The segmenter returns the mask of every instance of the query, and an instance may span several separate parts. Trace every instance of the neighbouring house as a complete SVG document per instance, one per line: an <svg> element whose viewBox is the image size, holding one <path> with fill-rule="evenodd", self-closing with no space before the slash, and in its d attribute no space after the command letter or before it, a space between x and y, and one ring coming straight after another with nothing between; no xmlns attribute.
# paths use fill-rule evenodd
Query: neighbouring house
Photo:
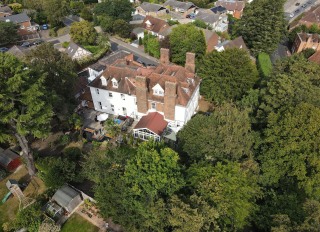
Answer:
<svg viewBox="0 0 320 232"><path fill-rule="evenodd" d="M29 49L27 49L23 47L14 45L15 46L13 46L6 52L14 56L19 59L24 59L28 50Z"/></svg>
<svg viewBox="0 0 320 232"><path fill-rule="evenodd" d="M20 156L14 152L12 150L8 149L5 150L0 147L0 166L4 168L6 170L10 172L11 172L18 168L21 164Z"/></svg>
<svg viewBox="0 0 320 232"><path fill-rule="evenodd" d="M320 65L320 51L318 51L320 50L316 51L313 55L308 58L309 61L316 63Z"/></svg>
<svg viewBox="0 0 320 232"><path fill-rule="evenodd" d="M145 29L141 27L137 27L132 30L132 34L139 40L140 38L143 39L144 37L144 35Z"/></svg>
<svg viewBox="0 0 320 232"><path fill-rule="evenodd" d="M182 14L186 15L193 12L196 8L195 4L194 4L191 2L183 2L175 0L168 0L162 5L165 7L169 9L170 11L174 11L180 13L184 13Z"/></svg>
<svg viewBox="0 0 320 232"><path fill-rule="evenodd" d="M194 19L196 19L200 20L204 22L210 27L213 29L211 30L222 32L227 30L228 28L228 18L226 14L217 14L213 12L209 9L198 9L200 10L196 10L196 12L194 16Z"/></svg>
<svg viewBox="0 0 320 232"><path fill-rule="evenodd" d="M219 44L220 38L218 34L216 32L205 29L201 29L203 32L205 37L206 43L206 47L207 45L206 51L209 52L213 51L218 44Z"/></svg>
<svg viewBox="0 0 320 232"><path fill-rule="evenodd" d="M89 57L93 54L91 52L76 44L72 42L70 42L70 43L66 50L65 50L69 57L73 60L81 60Z"/></svg>
<svg viewBox="0 0 320 232"><path fill-rule="evenodd" d="M163 133L167 127L168 123L165 119L163 115L157 112L152 112L142 117L141 118L133 130L133 134L134 138L138 138L142 140L148 140L152 139L156 141L160 141Z"/></svg>
<svg viewBox="0 0 320 232"><path fill-rule="evenodd" d="M158 37L160 39L164 39L164 37L161 33L171 26L165 21L151 16L146 16L141 26L141 27L149 33L153 35ZM143 39L143 36L141 32L139 35L140 37L141 35Z"/></svg>
<svg viewBox="0 0 320 232"><path fill-rule="evenodd" d="M23 13L12 15L11 15L4 17L0 17L0 20L6 22L12 22L18 25L19 25L18 32L19 35L21 36L35 33L37 30L37 26L33 26L31 23L30 19L26 13L24 11Z"/></svg>
<svg viewBox="0 0 320 232"><path fill-rule="evenodd" d="M249 51L241 35L240 37L238 37L233 40L226 40L216 46L215 49L216 50L219 52L221 52L227 49L234 48L244 49L248 51L249 53Z"/></svg>
<svg viewBox="0 0 320 232"><path fill-rule="evenodd" d="M0 17L4 17L12 15L13 11L12 10L9 6L0 6Z"/></svg>
<svg viewBox="0 0 320 232"><path fill-rule="evenodd" d="M310 27L314 24L320 27L320 5L316 5L318 6L310 7L312 8L308 11L304 12L304 13L301 19L293 21L289 26L290 30L301 25L307 25L305 26Z"/></svg>
<svg viewBox="0 0 320 232"><path fill-rule="evenodd" d="M210 9L213 13L218 14L227 14L227 9L225 7L219 6L215 6L217 7L214 7Z"/></svg>
<svg viewBox="0 0 320 232"><path fill-rule="evenodd" d="M88 85L90 88L95 110L114 115L128 116L138 120L152 112L157 112L161 114L175 132L179 131L191 118L194 114L198 107L200 79L195 72L195 54L191 53L186 53L186 62L185 67L180 66L170 63L169 58L169 50L162 48L160 52L160 65L145 67L133 60L133 55L131 54L124 58L116 60L113 64L109 65L104 72Z"/></svg>
<svg viewBox="0 0 320 232"><path fill-rule="evenodd" d="M304 50L309 48L313 49L317 51L320 50L320 38L319 34L313 34L301 33L297 33L297 35L294 41L292 48L292 53L298 53Z"/></svg>
<svg viewBox="0 0 320 232"><path fill-rule="evenodd" d="M157 17L158 16L162 16L167 14L168 12L168 10L164 7L158 4L151 3L147 2L143 2L141 5L136 8L135 14L139 14L144 16L148 16L148 15Z"/></svg>
<svg viewBox="0 0 320 232"><path fill-rule="evenodd" d="M215 4L216 7L220 7L219 6L226 8L228 14L230 14L234 17L238 19L239 19L242 17L244 6L245 8L245 3L244 1L232 0L218 0Z"/></svg>
<svg viewBox="0 0 320 232"><path fill-rule="evenodd" d="M141 24L143 21L145 17L144 15L138 14L133 14L132 17L131 21L129 23L133 25Z"/></svg>

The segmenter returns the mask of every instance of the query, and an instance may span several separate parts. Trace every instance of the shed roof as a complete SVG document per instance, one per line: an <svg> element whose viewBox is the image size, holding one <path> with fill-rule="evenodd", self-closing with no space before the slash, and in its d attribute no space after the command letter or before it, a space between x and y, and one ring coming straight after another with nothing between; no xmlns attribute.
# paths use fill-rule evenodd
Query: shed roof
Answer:
<svg viewBox="0 0 320 232"><path fill-rule="evenodd" d="M64 185L64 186L57 190L53 197L51 198L55 201L61 206L68 210L70 212L71 212L80 204L82 200L81 199L80 193L75 190L69 186L68 185Z"/></svg>
<svg viewBox="0 0 320 232"><path fill-rule="evenodd" d="M144 11L149 12L155 12L165 9L164 7L158 4L151 3L145 2L143 2L140 6Z"/></svg>
<svg viewBox="0 0 320 232"><path fill-rule="evenodd" d="M7 167L10 163L11 162L16 159L19 159L19 155L18 155L9 149L3 150L1 147L0 149L0 165L4 166L2 167Z"/></svg>
<svg viewBox="0 0 320 232"><path fill-rule="evenodd" d="M146 128L160 136L163 132L167 126L168 122L164 120L164 116L157 112L152 112L147 115L143 116L137 124L134 129L141 129Z"/></svg>
<svg viewBox="0 0 320 232"><path fill-rule="evenodd" d="M187 10L191 8L191 7L195 7L195 5L191 2L183 2L175 0L169 0L167 1L162 5L166 6L170 6L176 8Z"/></svg>

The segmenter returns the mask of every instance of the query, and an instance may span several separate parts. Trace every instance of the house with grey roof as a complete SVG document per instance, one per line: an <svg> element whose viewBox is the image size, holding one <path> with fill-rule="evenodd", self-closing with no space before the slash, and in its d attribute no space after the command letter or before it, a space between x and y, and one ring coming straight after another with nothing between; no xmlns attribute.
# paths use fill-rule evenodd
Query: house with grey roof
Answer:
<svg viewBox="0 0 320 232"><path fill-rule="evenodd" d="M79 192L67 185L64 185L56 191L57 192L53 195L52 200L53 201L60 206L69 213L72 213L82 202L82 200L81 193Z"/></svg>
<svg viewBox="0 0 320 232"><path fill-rule="evenodd" d="M185 2L174 0L167 0L163 5L167 8L173 11L181 13L189 12L195 9L197 7L191 2Z"/></svg>
<svg viewBox="0 0 320 232"><path fill-rule="evenodd" d="M24 59L27 52L29 50L23 47L14 45L14 46L10 48L7 52L8 53L14 56L19 59Z"/></svg>
<svg viewBox="0 0 320 232"><path fill-rule="evenodd" d="M222 32L227 30L228 28L228 18L226 14L217 14L213 12L209 9L197 9L194 18L200 20L204 22L210 27L213 29L211 30Z"/></svg>
<svg viewBox="0 0 320 232"><path fill-rule="evenodd" d="M12 22L18 25L19 26L18 30L18 34L21 35L33 34L34 33L37 31L37 27L33 26L32 25L29 17L24 11L23 13L12 15L11 15L4 17L0 17L0 21L7 22Z"/></svg>
<svg viewBox="0 0 320 232"><path fill-rule="evenodd" d="M139 14L145 16L149 15L152 16L161 16L166 14L170 12L167 9L161 5L147 2L143 2L141 5L136 8L135 14Z"/></svg>
<svg viewBox="0 0 320 232"><path fill-rule="evenodd" d="M12 15L13 11L12 10L9 6L0 6L0 17L4 17Z"/></svg>
<svg viewBox="0 0 320 232"><path fill-rule="evenodd" d="M70 43L66 50L65 50L69 57L73 60L81 60L89 57L93 54L91 52L72 42L70 42Z"/></svg>
<svg viewBox="0 0 320 232"><path fill-rule="evenodd" d="M246 45L241 35L240 37L238 37L233 40L226 40L216 46L215 45L215 50L217 50L219 52L225 51L226 49L230 49L234 48L243 49L249 52L249 50Z"/></svg>

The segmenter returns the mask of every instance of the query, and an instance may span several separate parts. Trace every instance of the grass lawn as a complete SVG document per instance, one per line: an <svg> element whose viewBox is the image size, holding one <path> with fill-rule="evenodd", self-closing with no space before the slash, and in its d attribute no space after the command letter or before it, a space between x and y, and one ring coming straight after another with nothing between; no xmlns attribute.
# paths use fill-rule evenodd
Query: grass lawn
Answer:
<svg viewBox="0 0 320 232"><path fill-rule="evenodd" d="M90 222L83 218L79 215L75 213L75 214L72 215L63 226L61 230L61 232L75 232L73 231L80 232L98 232L99 230L99 228L92 224Z"/></svg>
<svg viewBox="0 0 320 232"><path fill-rule="evenodd" d="M27 170L23 165L19 170L14 173L13 173L6 178L1 181L0 182L0 231L2 231L2 224L5 222L11 221L14 219L17 212L19 208L19 203L18 199L12 196L3 204L1 202L3 198L9 191L5 185L8 179L14 179L20 181L18 182L23 182L29 179L29 176ZM44 192L46 188L44 184L39 178L35 177L34 176L34 180L28 185L24 191L24 194L29 197L33 198L40 194Z"/></svg>
<svg viewBox="0 0 320 232"><path fill-rule="evenodd" d="M86 45L86 46L83 47L92 53L95 54L97 54L100 50L99 46Z"/></svg>

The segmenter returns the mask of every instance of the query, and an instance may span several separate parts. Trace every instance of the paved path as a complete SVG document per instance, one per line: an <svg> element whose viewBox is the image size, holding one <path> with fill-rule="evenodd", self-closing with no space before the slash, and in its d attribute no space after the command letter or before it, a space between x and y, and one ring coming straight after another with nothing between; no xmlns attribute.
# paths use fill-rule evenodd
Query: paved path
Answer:
<svg viewBox="0 0 320 232"><path fill-rule="evenodd" d="M138 48L135 47L120 40L114 37L112 37L110 36L109 38L111 42L111 49L114 51L116 51L120 49L125 50L131 52L137 57L138 57L144 62L147 64L153 64L155 65L159 63L159 60L145 53Z"/></svg>

